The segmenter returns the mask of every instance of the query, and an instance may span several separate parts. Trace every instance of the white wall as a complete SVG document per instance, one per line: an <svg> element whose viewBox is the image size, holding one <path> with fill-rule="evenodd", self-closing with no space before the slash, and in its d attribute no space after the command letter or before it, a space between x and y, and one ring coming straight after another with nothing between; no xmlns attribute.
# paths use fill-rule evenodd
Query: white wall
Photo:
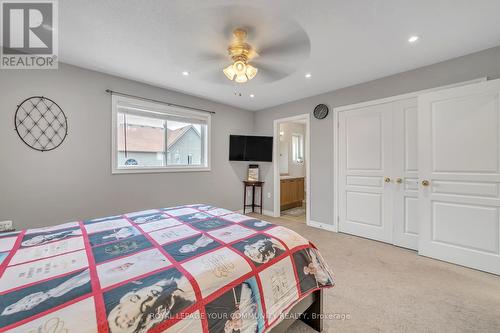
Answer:
<svg viewBox="0 0 500 333"><path fill-rule="evenodd" d="M310 137L311 143L310 157L311 215L311 221L334 225L333 206L334 201L333 184L334 169L333 164L333 138L335 134L336 127L333 123L331 113L326 119L318 120L312 116L312 111L317 104L323 103L328 105L331 111L336 107L436 87L486 76L493 78L500 78L500 47L494 48L425 67L319 95L258 111L254 119L255 123L255 131L257 135L273 135L273 120L306 113L311 113L311 131ZM261 170L263 179L265 183L265 193L271 193L271 198L265 197L264 205L266 210L273 206L273 165L264 165Z"/></svg>
<svg viewBox="0 0 500 333"><path fill-rule="evenodd" d="M85 219L150 208L197 202L213 204L231 209L240 209L242 205L242 181L246 176L247 163L229 163L228 158L229 134L234 133L253 133L253 113L191 96L72 66L61 64L59 70L0 70L0 220L12 219L18 228L33 227L56 224L74 219ZM212 123L212 171L206 172L111 175L111 97L104 91L106 88L216 111ZM42 153L28 148L18 137L14 129L13 117L18 103L33 95L45 95L57 102L68 116L69 134L64 143L56 150Z"/></svg>

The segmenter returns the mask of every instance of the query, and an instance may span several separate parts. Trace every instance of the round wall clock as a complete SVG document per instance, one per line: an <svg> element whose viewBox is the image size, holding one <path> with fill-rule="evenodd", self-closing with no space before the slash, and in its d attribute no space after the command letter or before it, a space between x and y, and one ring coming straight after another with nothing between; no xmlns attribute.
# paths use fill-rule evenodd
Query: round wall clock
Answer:
<svg viewBox="0 0 500 333"><path fill-rule="evenodd" d="M49 151L54 149L61 145L67 135L68 126L66 117L63 111L55 102L48 98L41 96L33 96L23 101L18 107L15 114L15 129L19 137L25 144L34 149L40 151Z"/></svg>
<svg viewBox="0 0 500 333"><path fill-rule="evenodd" d="M325 119L328 114L329 110L327 105L323 104L319 104L314 108L314 112L313 113L315 118L318 119Z"/></svg>

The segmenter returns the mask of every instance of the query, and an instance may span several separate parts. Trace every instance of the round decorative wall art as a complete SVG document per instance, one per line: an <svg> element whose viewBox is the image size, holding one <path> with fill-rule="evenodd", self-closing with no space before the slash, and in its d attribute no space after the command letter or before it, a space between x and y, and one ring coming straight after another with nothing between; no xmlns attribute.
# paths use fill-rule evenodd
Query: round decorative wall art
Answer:
<svg viewBox="0 0 500 333"><path fill-rule="evenodd" d="M55 102L48 98L41 96L33 96L23 101L18 107L15 114L15 130L23 142L30 147L39 151L50 151L60 146L65 139L67 135L68 128L66 116L61 108Z"/></svg>

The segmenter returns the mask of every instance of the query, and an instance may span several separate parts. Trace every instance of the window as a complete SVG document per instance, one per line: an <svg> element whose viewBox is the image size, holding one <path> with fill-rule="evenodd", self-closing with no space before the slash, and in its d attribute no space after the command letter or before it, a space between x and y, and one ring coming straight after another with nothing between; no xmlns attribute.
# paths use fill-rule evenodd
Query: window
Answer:
<svg viewBox="0 0 500 333"><path fill-rule="evenodd" d="M300 164L304 162L304 139L303 135L297 134L292 134L292 159L294 163L298 163Z"/></svg>
<svg viewBox="0 0 500 333"><path fill-rule="evenodd" d="M113 144L112 149L113 173L154 172L183 171L206 171L210 170L209 151L210 125L211 115L208 113L173 107L153 102L146 102L142 100L119 96L113 96L112 100L113 106Z"/></svg>

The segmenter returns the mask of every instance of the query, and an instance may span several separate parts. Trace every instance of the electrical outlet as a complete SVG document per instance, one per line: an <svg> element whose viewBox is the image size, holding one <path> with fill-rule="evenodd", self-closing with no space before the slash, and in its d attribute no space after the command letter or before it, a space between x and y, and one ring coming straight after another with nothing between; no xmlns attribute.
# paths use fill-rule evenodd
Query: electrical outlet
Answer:
<svg viewBox="0 0 500 333"><path fill-rule="evenodd" d="M2 231L11 230L13 227L13 222L11 221L0 221L0 231Z"/></svg>
<svg viewBox="0 0 500 333"><path fill-rule="evenodd" d="M267 198L270 199L271 198L271 194L269 191L267 194Z"/></svg>

